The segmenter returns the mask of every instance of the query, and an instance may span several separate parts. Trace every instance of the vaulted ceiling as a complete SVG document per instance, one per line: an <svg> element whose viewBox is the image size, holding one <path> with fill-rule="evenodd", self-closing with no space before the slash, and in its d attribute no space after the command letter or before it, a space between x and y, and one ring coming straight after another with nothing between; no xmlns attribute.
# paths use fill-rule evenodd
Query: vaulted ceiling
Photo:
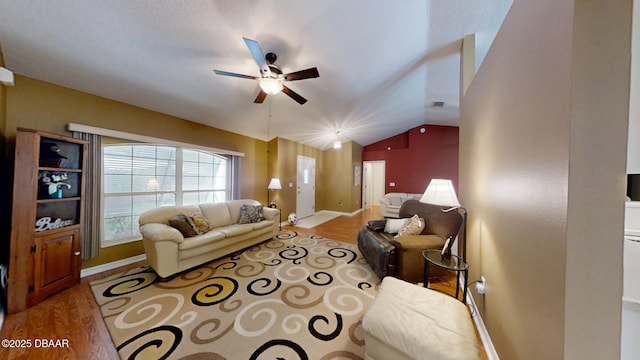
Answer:
<svg viewBox="0 0 640 360"><path fill-rule="evenodd" d="M292 0L211 0L205 1L129 0L89 1L84 0L32 1L0 0L0 43L7 68L22 75L264 140L278 136L322 149L329 148L335 139L367 145L422 124L457 125L459 100L459 51L462 37L469 34L476 34L476 65L480 64L511 4L511 0L332 0L314 1ZM257 81L213 74L215 69L260 77L259 69L242 38L256 39L264 53L272 52L279 56L276 63L286 73L317 66L320 78L284 83L307 100L306 104L300 105L284 94L271 95L261 104L252 103L259 91ZM434 107L433 102L444 102L444 107Z"/></svg>

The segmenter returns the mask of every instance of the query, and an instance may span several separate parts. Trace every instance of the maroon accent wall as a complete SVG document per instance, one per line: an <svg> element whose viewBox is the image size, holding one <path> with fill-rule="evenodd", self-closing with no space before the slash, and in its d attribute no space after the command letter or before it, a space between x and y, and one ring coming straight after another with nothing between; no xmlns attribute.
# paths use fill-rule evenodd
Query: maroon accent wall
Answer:
<svg viewBox="0 0 640 360"><path fill-rule="evenodd" d="M459 128L450 126L422 125L406 132L369 145L363 148L363 161L385 160L385 193L394 192L423 193L432 178L443 178L452 180L457 191L458 185ZM389 182L395 182L395 187L390 187ZM424 134L419 132L422 127L426 130Z"/></svg>

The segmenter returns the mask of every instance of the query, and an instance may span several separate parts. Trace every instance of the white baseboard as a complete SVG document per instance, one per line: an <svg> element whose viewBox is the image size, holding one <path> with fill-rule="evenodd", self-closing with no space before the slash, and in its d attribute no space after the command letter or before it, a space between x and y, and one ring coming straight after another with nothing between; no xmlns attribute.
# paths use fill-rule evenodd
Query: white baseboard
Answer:
<svg viewBox="0 0 640 360"><path fill-rule="evenodd" d="M477 329L485 351L488 359L491 360L499 360L499 357L489 335L488 331L484 323L474 299L470 291L467 291L467 303L471 310L472 317Z"/></svg>
<svg viewBox="0 0 640 360"><path fill-rule="evenodd" d="M110 270L137 262L141 261L146 260L146 254L142 254L136 256L104 264L99 265L81 270L80 277L85 277L106 271Z"/></svg>

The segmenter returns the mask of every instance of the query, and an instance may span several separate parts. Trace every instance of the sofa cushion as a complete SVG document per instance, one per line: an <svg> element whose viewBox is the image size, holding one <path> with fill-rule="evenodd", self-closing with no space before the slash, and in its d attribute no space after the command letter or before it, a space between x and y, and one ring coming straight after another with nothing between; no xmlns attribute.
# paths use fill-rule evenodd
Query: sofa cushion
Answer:
<svg viewBox="0 0 640 360"><path fill-rule="evenodd" d="M188 259L200 257L204 253L214 252L227 247L243 243L245 241L251 241L251 239L259 238L267 234L271 233L272 229L264 228L259 230L255 230L238 236L219 238L217 235L215 240L203 241L197 247L188 248L180 247L180 250L178 254L178 259L181 261ZM218 233L218 229L212 229L209 233L192 239L197 239L201 237L208 237L210 233ZM241 226L251 226L255 224L245 224ZM244 247L254 244L248 244Z"/></svg>
<svg viewBox="0 0 640 360"><path fill-rule="evenodd" d="M251 224L253 230L257 230L273 226L274 222L271 220L264 220L259 222Z"/></svg>
<svg viewBox="0 0 640 360"><path fill-rule="evenodd" d="M229 208L226 203L222 202L223 203L210 203L200 204L200 208L203 214L207 219L212 229L220 227L229 225L233 223Z"/></svg>
<svg viewBox="0 0 640 360"><path fill-rule="evenodd" d="M219 241L225 238L225 234L214 229L205 234L196 236L191 238L186 239L177 247L180 251L199 247L209 243Z"/></svg>
<svg viewBox="0 0 640 360"><path fill-rule="evenodd" d="M196 233L200 235L207 233L210 229L210 225L208 221L204 216L200 210L192 213L188 215L188 219Z"/></svg>
<svg viewBox="0 0 640 360"><path fill-rule="evenodd" d="M408 223L409 219L405 218L401 218L403 219L388 219L385 226L384 231L388 233L395 234L397 233Z"/></svg>
<svg viewBox="0 0 640 360"><path fill-rule="evenodd" d="M397 277L411 282L416 282L423 281L424 277L424 258L421 252L426 249L441 249L444 243L444 239L436 235L409 235L407 236L398 236L393 238L393 242L396 246L396 250L398 258L398 267L396 273ZM429 276L439 276L448 272L447 270L435 266L431 266Z"/></svg>
<svg viewBox="0 0 640 360"><path fill-rule="evenodd" d="M425 226L425 220L421 218L416 214L410 218L410 221L404 226L399 231L397 236L412 235L417 235L421 234Z"/></svg>
<svg viewBox="0 0 640 360"><path fill-rule="evenodd" d="M398 207L402 205L404 198L400 196L390 196L389 199L391 203L391 205L395 206L399 206Z"/></svg>
<svg viewBox="0 0 640 360"><path fill-rule="evenodd" d="M242 204L240 211L240 215L239 224L253 223L261 222L264 218L262 214L263 205L254 205Z"/></svg>
<svg viewBox="0 0 640 360"><path fill-rule="evenodd" d="M171 227L175 228L181 232L184 237L192 237L197 235L197 234L192 224L187 216L183 214L179 214L169 218L168 222Z"/></svg>
<svg viewBox="0 0 640 360"><path fill-rule="evenodd" d="M248 233L252 231L253 231L253 229L252 224L234 224L219 228L218 229L219 231L225 234L226 237L231 237L240 235Z"/></svg>

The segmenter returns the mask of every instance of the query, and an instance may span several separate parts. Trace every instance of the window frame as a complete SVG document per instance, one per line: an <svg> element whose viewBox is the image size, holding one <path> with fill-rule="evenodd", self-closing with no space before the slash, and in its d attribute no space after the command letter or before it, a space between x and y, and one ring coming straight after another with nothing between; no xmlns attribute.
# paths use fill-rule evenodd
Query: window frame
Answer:
<svg viewBox="0 0 640 360"><path fill-rule="evenodd" d="M134 142L123 142L121 143L116 143L102 144L103 152L101 160L102 173L101 179L103 191L101 192L102 204L100 211L101 223L100 247L104 248L139 241L143 238L139 231L129 236L106 240L105 235L106 228L105 224L106 220L106 213L105 209L106 203L105 199L112 197L122 196L126 196L132 199L136 196L167 194L174 194L174 204L171 206L182 206L184 202L184 193L199 193L203 190L184 190L183 182L184 150L211 155L214 159L212 165L215 164L215 158L223 159L226 164L225 177L225 186L224 190L204 190L209 192L224 191L224 199L230 199L234 196L237 178L235 170L236 156L229 154L223 154L210 150L206 150L201 147L194 146L158 143ZM130 146L132 149L132 160L134 146L170 147L175 149L175 185L174 190L169 190L117 192L107 194L105 191L105 180L107 176L105 173L105 149L114 146ZM131 206L132 210L129 216L138 217L133 209L134 205L132 201ZM132 177L136 174L131 174Z"/></svg>

